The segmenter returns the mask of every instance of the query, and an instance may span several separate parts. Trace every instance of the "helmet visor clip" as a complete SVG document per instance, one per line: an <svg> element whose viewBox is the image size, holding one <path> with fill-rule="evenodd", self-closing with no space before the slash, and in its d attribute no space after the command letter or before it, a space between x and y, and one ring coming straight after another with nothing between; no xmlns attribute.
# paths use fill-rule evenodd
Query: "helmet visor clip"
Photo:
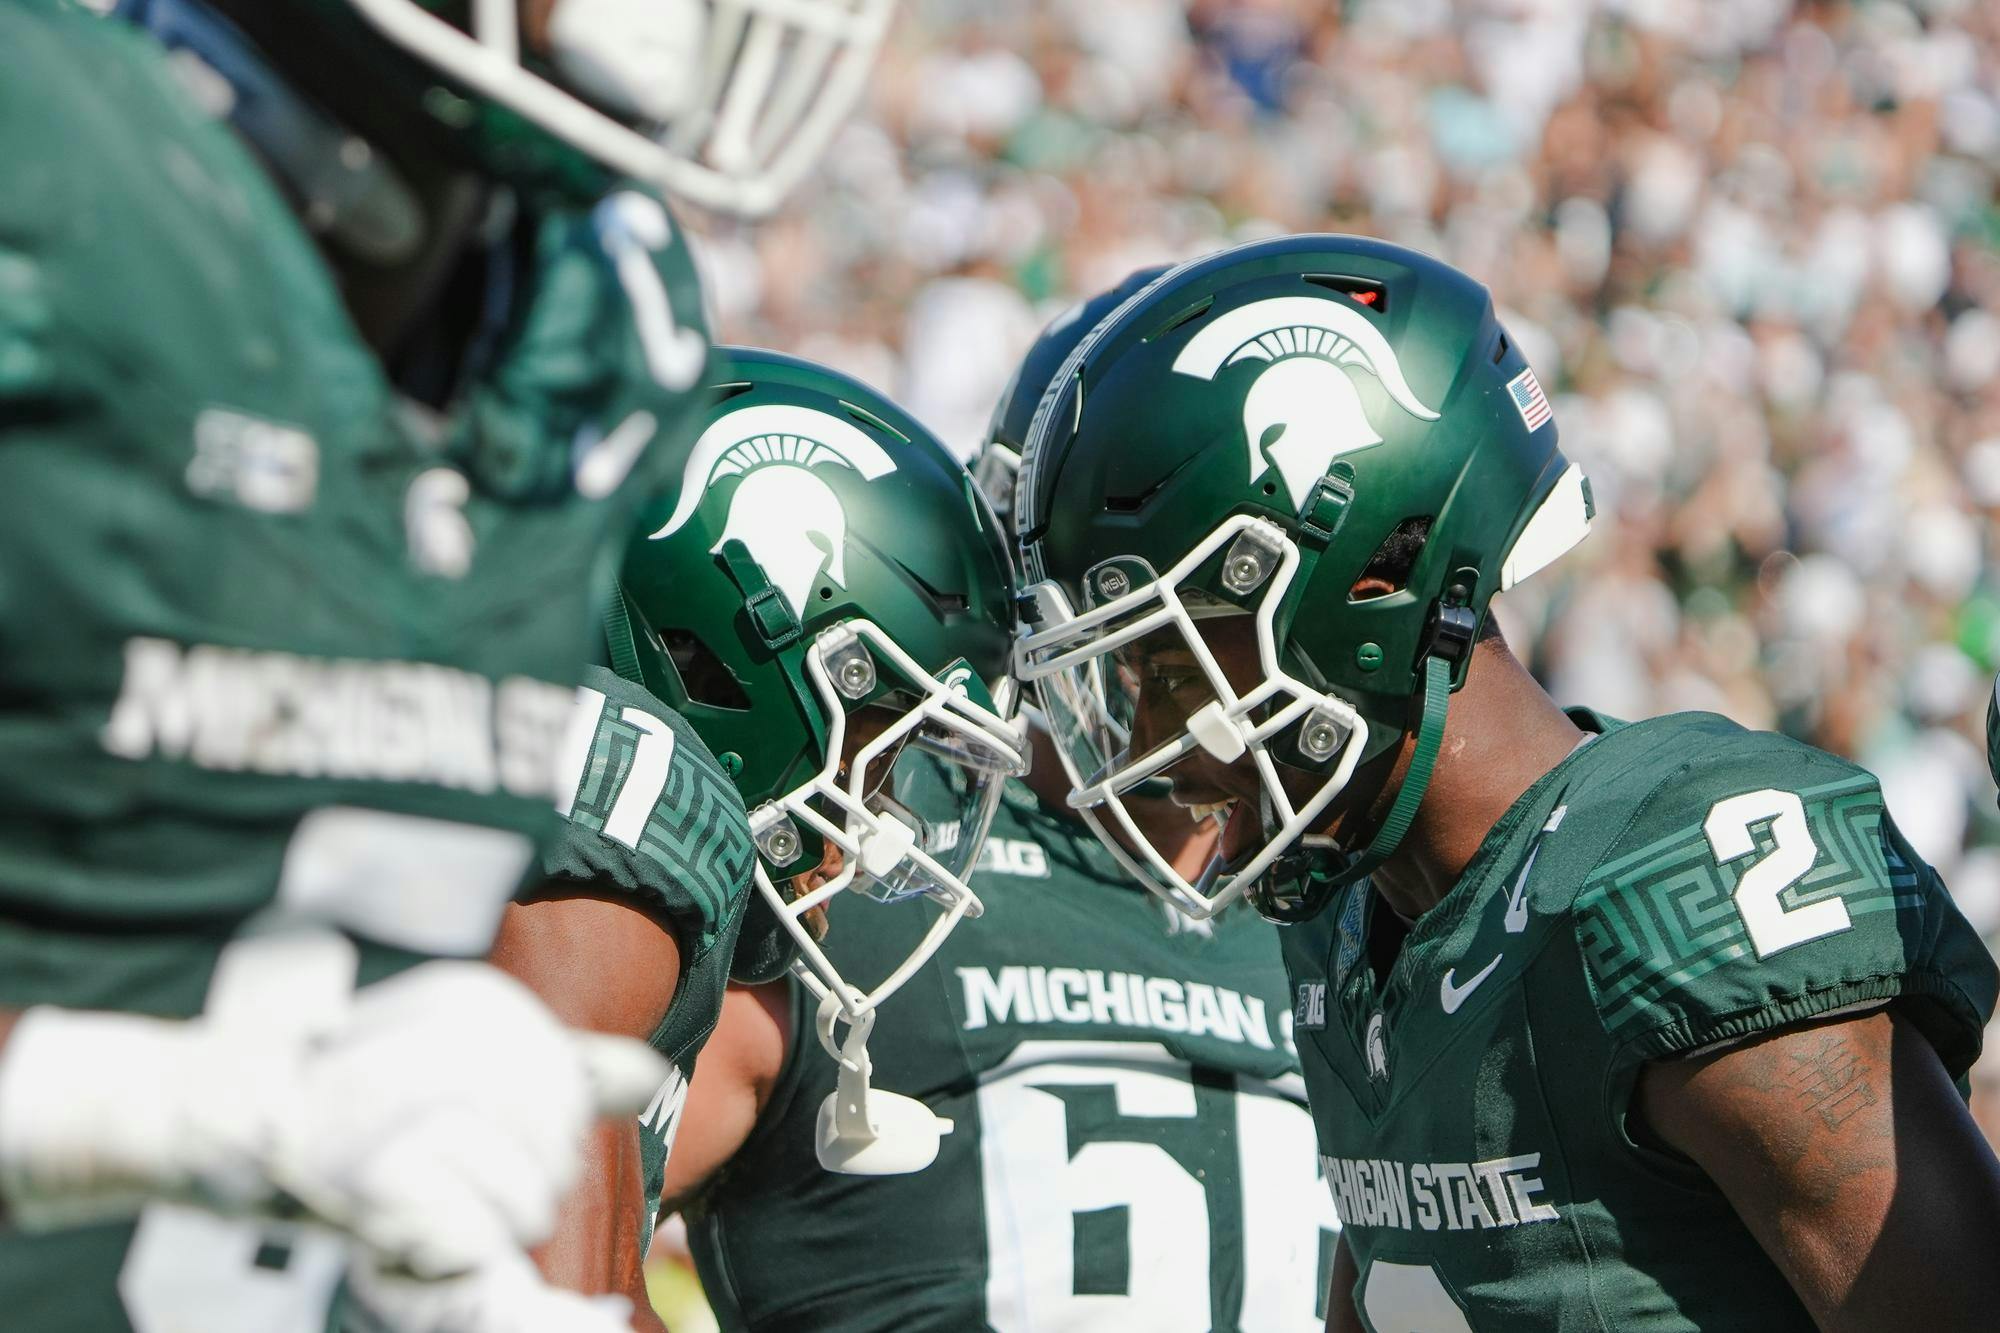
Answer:
<svg viewBox="0 0 2000 1333"><path fill-rule="evenodd" d="M1297 743L1300 754L1315 763L1323 763L1334 756L1345 742L1351 730L1343 721L1325 709L1318 709L1311 713L1300 727Z"/></svg>
<svg viewBox="0 0 2000 1333"><path fill-rule="evenodd" d="M1276 546L1267 541L1254 529L1243 531L1232 543L1224 556L1221 580L1225 591L1240 597L1252 593L1266 581L1279 563L1281 552Z"/></svg>
<svg viewBox="0 0 2000 1333"><path fill-rule="evenodd" d="M852 639L829 655L828 669L836 688L842 696L851 701L861 701L874 690L877 682L877 672L873 659L867 650L858 640Z"/></svg>
<svg viewBox="0 0 2000 1333"><path fill-rule="evenodd" d="M753 839L765 859L774 867L781 870L795 862L804 850L803 840L795 823L774 804L765 804L752 814Z"/></svg>

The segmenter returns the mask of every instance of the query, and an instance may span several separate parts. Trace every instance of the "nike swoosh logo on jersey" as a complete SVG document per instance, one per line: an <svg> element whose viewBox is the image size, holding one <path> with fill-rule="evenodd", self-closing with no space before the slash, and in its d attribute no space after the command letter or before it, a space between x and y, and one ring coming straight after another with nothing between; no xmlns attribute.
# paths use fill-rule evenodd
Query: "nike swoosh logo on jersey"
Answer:
<svg viewBox="0 0 2000 1333"><path fill-rule="evenodd" d="M1454 1014L1468 998L1498 966L1504 957L1503 953L1498 954L1463 986L1454 986L1453 981L1455 969L1449 969L1440 980L1440 1003L1446 1015Z"/></svg>

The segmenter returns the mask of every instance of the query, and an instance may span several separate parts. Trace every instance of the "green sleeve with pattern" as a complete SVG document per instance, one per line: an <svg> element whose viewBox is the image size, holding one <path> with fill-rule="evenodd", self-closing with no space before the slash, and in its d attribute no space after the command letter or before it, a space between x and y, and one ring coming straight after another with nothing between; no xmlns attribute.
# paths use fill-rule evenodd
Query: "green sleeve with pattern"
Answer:
<svg viewBox="0 0 2000 1333"><path fill-rule="evenodd" d="M1912 852L1890 819L1876 778L1849 763L1781 736L1726 727L1668 762L1579 891L1574 910L1576 937L1600 1020L1622 1064L1691 1053L1847 1010L1892 1003L1918 1023L1956 1078L1976 1059L1997 986L1993 960L1932 869Z"/></svg>

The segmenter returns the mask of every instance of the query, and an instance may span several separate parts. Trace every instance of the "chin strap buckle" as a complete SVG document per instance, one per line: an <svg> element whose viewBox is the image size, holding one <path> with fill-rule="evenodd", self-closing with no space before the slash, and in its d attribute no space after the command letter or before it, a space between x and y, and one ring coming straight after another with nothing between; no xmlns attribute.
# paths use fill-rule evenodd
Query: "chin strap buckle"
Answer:
<svg viewBox="0 0 2000 1333"><path fill-rule="evenodd" d="M726 569L745 596L745 610L753 627L767 647L774 651L788 647L803 637L803 626L740 539L732 538L722 544L719 551Z"/></svg>
<svg viewBox="0 0 2000 1333"><path fill-rule="evenodd" d="M1469 658L1477 635L1478 619L1468 607L1440 602L1434 606L1426 630L1420 658L1441 658L1455 670Z"/></svg>
<svg viewBox="0 0 2000 1333"><path fill-rule="evenodd" d="M870 1088L871 1064L866 1047L876 1017L873 1008L854 1016L842 1007L838 996L830 993L822 999L816 1020L820 1043L838 1064L837 1089L822 1102L816 1121L816 1155L823 1169L844 1174L871 1175L907 1174L923 1169L935 1161L941 1138L953 1130L954 1122L936 1115L918 1099ZM835 1029L844 1018L851 1026L844 1040L836 1040Z"/></svg>
<svg viewBox="0 0 2000 1333"><path fill-rule="evenodd" d="M1344 522L1355 495L1353 467L1344 461L1336 461L1327 472L1315 481L1300 512L1299 525L1301 535L1319 546L1329 545L1337 535Z"/></svg>

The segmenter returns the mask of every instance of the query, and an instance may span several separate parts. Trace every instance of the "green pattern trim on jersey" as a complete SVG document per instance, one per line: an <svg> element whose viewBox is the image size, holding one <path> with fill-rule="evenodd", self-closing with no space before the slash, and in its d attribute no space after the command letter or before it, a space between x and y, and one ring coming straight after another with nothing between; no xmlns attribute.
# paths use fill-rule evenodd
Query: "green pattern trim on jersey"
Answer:
<svg viewBox="0 0 2000 1333"><path fill-rule="evenodd" d="M1719 866L1698 824L1627 855L1600 869L1578 897L1580 941L1598 987L1603 1018L1614 1036L1626 1036L1643 1024L1652 1005L1722 965L1754 953L1743 918L1731 898L1744 872L1775 849L1768 824L1755 831L1756 854ZM1799 791L1819 854L1813 869L1781 895L1787 910L1838 896L1851 917L1922 906L1917 871L1882 836L1882 796L1866 773Z"/></svg>

